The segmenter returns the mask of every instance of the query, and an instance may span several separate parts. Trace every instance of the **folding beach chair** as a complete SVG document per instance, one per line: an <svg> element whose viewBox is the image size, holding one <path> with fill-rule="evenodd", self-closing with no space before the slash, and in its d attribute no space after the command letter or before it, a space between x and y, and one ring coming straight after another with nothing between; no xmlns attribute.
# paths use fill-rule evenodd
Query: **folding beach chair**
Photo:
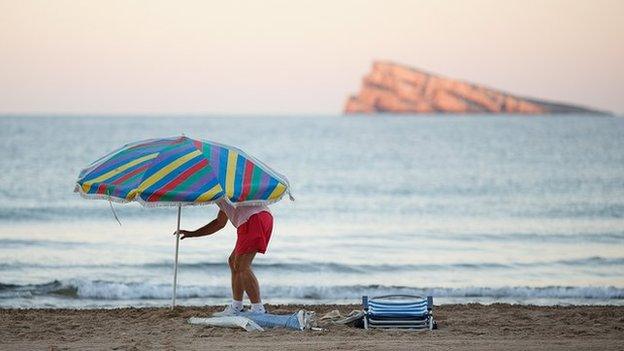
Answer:
<svg viewBox="0 0 624 351"><path fill-rule="evenodd" d="M429 296L425 298L419 296L409 295L387 295L385 296L372 297L364 296L362 298L364 312L365 310L364 323L364 329L375 328L425 329L432 330L438 328L432 313L433 305L433 298Z"/></svg>

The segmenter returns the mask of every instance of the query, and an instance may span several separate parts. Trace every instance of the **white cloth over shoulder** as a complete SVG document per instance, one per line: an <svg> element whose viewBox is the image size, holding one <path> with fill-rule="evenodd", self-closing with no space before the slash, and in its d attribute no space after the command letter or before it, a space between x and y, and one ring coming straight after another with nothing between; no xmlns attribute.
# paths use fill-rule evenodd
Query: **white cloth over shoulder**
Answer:
<svg viewBox="0 0 624 351"><path fill-rule="evenodd" d="M255 322L247 317L237 316L226 316L224 317L211 317L207 318L193 317L189 318L188 323L195 325L203 325L219 327L232 327L234 328L239 327L244 329L247 331L263 331L265 330Z"/></svg>
<svg viewBox="0 0 624 351"><path fill-rule="evenodd" d="M269 208L265 205L248 205L235 207L226 200L222 198L214 203L225 213L232 224L237 228L241 225L245 223L252 215L265 211L270 212Z"/></svg>

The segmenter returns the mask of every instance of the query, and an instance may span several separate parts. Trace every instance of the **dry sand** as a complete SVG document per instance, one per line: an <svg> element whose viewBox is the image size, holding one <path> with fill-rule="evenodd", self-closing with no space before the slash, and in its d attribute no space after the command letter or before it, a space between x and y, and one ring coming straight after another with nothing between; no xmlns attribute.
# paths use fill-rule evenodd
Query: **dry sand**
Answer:
<svg viewBox="0 0 624 351"><path fill-rule="evenodd" d="M187 325L186 319L192 316L207 316L218 309L214 307L182 307L172 310L165 308L131 308L108 310L67 310L49 309L22 310L8 309L0 310L0 350L28 350L32 349L51 350L78 349L134 350L155 349L206 350L226 349L231 350L371 350L376 349L399 350L421 349L432 350L461 350L465 349L484 350L560 350L567 349L624 350L624 307L602 306L541 307L500 304L489 305L470 304L436 306L434 312L440 328L432 332L422 331L374 330L368 331L341 326L329 326L327 332L272 330L261 333L251 333L241 330ZM336 308L345 314L359 306L323 306L304 306L321 314ZM272 313L290 313L303 306L268 306Z"/></svg>

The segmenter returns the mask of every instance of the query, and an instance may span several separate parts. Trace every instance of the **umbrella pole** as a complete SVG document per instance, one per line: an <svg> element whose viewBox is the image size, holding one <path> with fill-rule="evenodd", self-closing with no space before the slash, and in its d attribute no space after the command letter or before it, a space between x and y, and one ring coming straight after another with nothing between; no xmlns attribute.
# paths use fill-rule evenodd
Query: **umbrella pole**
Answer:
<svg viewBox="0 0 624 351"><path fill-rule="evenodd" d="M176 302L176 298L177 278L178 256L179 249L179 245L180 235L179 237L180 229L181 209L181 205L178 205L177 222L176 238L175 251L174 269L173 288L172 301L172 305L171 309L175 308Z"/></svg>

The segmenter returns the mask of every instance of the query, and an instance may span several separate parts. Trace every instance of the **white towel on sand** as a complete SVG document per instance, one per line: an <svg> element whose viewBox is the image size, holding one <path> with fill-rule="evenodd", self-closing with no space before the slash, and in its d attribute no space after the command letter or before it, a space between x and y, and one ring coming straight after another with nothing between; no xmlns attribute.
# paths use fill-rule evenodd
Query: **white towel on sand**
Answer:
<svg viewBox="0 0 624 351"><path fill-rule="evenodd" d="M207 318L193 317L189 318L188 323L196 325L205 325L219 327L239 327L244 329L248 331L263 331L265 330L252 320L248 318L240 316L226 316L224 317L211 317Z"/></svg>

